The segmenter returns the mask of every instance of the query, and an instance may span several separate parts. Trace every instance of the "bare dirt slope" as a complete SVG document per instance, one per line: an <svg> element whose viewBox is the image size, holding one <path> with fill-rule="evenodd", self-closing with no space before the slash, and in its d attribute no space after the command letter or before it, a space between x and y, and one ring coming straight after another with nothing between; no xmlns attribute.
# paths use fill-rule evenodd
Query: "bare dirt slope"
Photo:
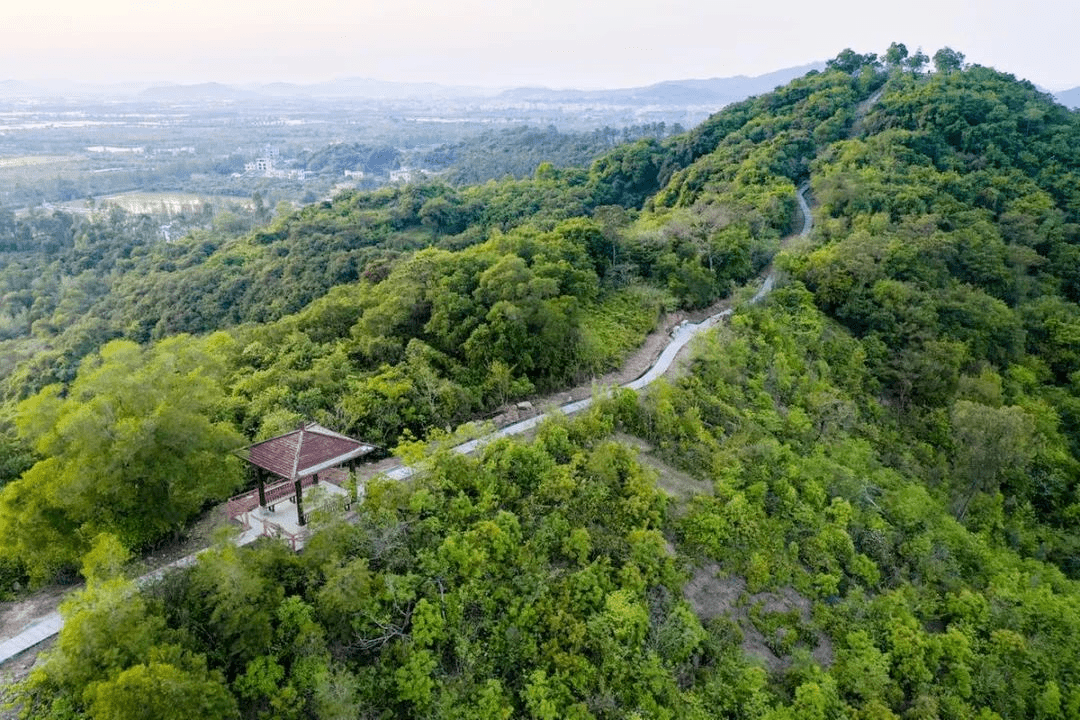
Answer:
<svg viewBox="0 0 1080 720"><path fill-rule="evenodd" d="M753 620L752 613L762 616L789 615L795 617L800 625L811 628L811 601L789 586L773 592L750 593L745 578L738 576L726 576L718 563L708 563L697 569L684 588L684 595L702 621L725 616L738 626L743 635L742 648L747 655L758 659L773 673L789 667L793 657L779 650L784 644L789 628L778 628L770 632L764 631ZM834 650L828 637L819 630L809 630L805 632L812 640L811 655L818 664L827 667L833 662Z"/></svg>

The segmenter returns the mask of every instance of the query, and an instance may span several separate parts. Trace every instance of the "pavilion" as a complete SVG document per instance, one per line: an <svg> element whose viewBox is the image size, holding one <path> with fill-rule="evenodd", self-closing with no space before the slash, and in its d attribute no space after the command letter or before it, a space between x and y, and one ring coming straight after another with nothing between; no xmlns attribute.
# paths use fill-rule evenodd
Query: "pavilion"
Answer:
<svg viewBox="0 0 1080 720"><path fill-rule="evenodd" d="M354 471L360 458L375 450L376 446L353 439L312 422L290 432L237 450L235 454L250 463L258 486L257 493L251 491L229 500L228 514L247 526L247 514L254 510L273 513L278 502L288 500L296 505L296 524L303 527L306 523L303 506L303 488L319 484L321 478L340 487Z"/></svg>

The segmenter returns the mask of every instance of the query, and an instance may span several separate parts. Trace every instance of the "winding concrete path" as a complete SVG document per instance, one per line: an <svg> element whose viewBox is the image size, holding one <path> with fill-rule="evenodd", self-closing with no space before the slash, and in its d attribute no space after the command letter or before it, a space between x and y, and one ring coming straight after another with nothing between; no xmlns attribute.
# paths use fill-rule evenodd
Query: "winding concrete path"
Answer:
<svg viewBox="0 0 1080 720"><path fill-rule="evenodd" d="M734 311L729 308L706 318L698 323L682 323L672 332L670 341L656 361L642 376L621 386L636 391L641 390L667 373L677 356L694 337L731 315ZM462 454L470 454L487 444L499 438L525 433L537 426L547 416L539 415L503 427L483 437L460 444L451 449ZM813 226L813 218L805 196L809 188L808 182L799 187L796 195L803 221L798 237L807 237ZM757 305L775 286L776 274L770 265L762 284L749 302ZM559 406L556 411L566 415L574 414L592 406L594 395L586 398ZM409 466L401 465L384 473L392 479L405 479L414 475L417 471Z"/></svg>
<svg viewBox="0 0 1080 720"><path fill-rule="evenodd" d="M63 620L60 611L56 610L46 615L33 619L21 633L0 643L0 663L4 662L24 651L58 634L63 624Z"/></svg>
<svg viewBox="0 0 1080 720"><path fill-rule="evenodd" d="M669 370L680 352L698 335L732 314L730 307L697 323L682 323L671 334L671 340L654 364L640 377L621 386L636 391L641 390L661 377ZM64 621L58 610L30 621L24 630L17 635L0 643L0 664L58 634ZM542 414L501 428L485 436L454 446L453 451L463 454L470 454L499 438L522 434L536 427L547 416ZM797 237L808 236L813 226L812 214L805 197L809 184L804 184L798 189L797 197L804 223ZM192 565L196 560L197 553L183 558L138 579L139 584L151 582L170 568ZM776 277L771 265L761 285L749 302L755 304L761 301L774 287ZM594 398L589 397L559 406L556 411L566 415L574 414L591 406ZM393 479L404 480L416 474L417 468L401 465L386 471L385 475ZM254 540L257 535L248 535L243 545Z"/></svg>

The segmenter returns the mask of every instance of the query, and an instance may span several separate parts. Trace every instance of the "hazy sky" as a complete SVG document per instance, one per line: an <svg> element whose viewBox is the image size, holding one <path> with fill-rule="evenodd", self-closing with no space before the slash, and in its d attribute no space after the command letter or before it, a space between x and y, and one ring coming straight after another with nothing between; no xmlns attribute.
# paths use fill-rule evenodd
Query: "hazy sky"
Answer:
<svg viewBox="0 0 1080 720"><path fill-rule="evenodd" d="M847 46L861 52L881 52L894 40L931 54L945 44L966 54L969 62L993 66L1054 90L1080 85L1080 4L1074 0L903 0L868 2L819 0L469 0L184 0L170 4L147 0L7 0L0 12L0 79L61 79L97 82L141 81L204 82L318 81L347 77L501 86L536 84L558 87L625 87L672 79L754 75L832 57Z"/></svg>

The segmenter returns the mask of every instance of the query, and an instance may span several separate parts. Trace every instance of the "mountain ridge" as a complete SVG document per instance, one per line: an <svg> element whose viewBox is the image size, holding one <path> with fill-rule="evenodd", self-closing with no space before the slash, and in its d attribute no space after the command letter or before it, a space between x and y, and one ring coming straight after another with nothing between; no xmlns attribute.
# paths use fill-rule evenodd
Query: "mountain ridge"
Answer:
<svg viewBox="0 0 1080 720"><path fill-rule="evenodd" d="M692 99L698 104L724 104L753 95L770 91L810 71L824 69L824 63L817 62L783 69L756 76L743 75L702 79L685 79L664 81L645 86L604 90L556 90L540 87L515 88L502 92L499 97L529 101L562 101L566 102L583 101L605 101L613 104L621 102L638 104L647 103L681 102Z"/></svg>
<svg viewBox="0 0 1080 720"><path fill-rule="evenodd" d="M548 102L581 100L614 104L652 104L693 102L700 104L726 103L771 90L811 70L824 69L824 62L815 62L781 69L755 76L742 75L701 79L674 79L642 86L590 90L570 88L558 89L540 86L488 88L469 85L448 85L431 82L400 82L353 76L315 83L296 83L281 81L266 83L223 83L211 81L196 83L157 82L102 84L73 83L59 80L28 81L12 78L0 81L0 97L15 98L117 95L148 99L188 99L245 100L265 98L316 98L367 97L375 99L444 98L487 97Z"/></svg>

